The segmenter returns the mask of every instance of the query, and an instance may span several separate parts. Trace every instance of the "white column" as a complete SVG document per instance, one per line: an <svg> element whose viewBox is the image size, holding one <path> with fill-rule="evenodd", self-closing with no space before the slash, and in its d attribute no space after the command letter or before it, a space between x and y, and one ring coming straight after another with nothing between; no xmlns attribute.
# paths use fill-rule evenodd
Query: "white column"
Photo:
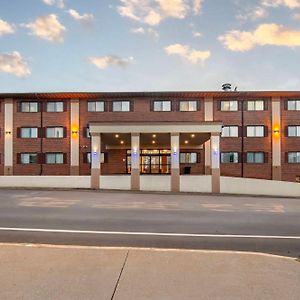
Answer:
<svg viewBox="0 0 300 300"><path fill-rule="evenodd" d="M213 98L205 98L204 101L204 120L207 121L213 121ZM211 154L210 141L206 141L204 145L205 153L205 174L209 175L210 173L211 175Z"/></svg>
<svg viewBox="0 0 300 300"><path fill-rule="evenodd" d="M210 143L211 141L211 166L212 184L212 193L220 193L220 133L212 133Z"/></svg>
<svg viewBox="0 0 300 300"><path fill-rule="evenodd" d="M4 108L4 175L13 175L13 99L5 99Z"/></svg>
<svg viewBox="0 0 300 300"><path fill-rule="evenodd" d="M140 134L138 133L131 133L131 189L134 190L140 190Z"/></svg>
<svg viewBox="0 0 300 300"><path fill-rule="evenodd" d="M99 189L100 187L101 164L101 136L99 132L99 134L95 134L93 133L91 137L91 188L94 189Z"/></svg>
<svg viewBox="0 0 300 300"><path fill-rule="evenodd" d="M180 134L178 133L171 133L171 191L178 192L180 191L180 160L179 162L180 156Z"/></svg>
<svg viewBox="0 0 300 300"><path fill-rule="evenodd" d="M71 157L70 162L71 160L70 169L70 175L79 175L79 100L77 99L71 99L70 120L70 135L71 153Z"/></svg>
<svg viewBox="0 0 300 300"><path fill-rule="evenodd" d="M281 107L280 98L272 98L272 179L275 180L281 180L282 176L281 167Z"/></svg>

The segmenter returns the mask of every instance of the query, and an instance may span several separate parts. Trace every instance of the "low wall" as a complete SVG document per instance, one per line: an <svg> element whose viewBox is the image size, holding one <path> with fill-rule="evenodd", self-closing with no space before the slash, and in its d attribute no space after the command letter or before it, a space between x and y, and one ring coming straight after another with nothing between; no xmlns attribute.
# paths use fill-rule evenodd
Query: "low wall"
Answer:
<svg viewBox="0 0 300 300"><path fill-rule="evenodd" d="M104 176L100 176L100 188L103 189L123 190L130 190L131 188L131 176L129 175L112 175L106 176L102 175Z"/></svg>
<svg viewBox="0 0 300 300"><path fill-rule="evenodd" d="M181 176L180 177L180 191L185 192L194 192L211 193L212 190L211 177L210 175L183 175Z"/></svg>
<svg viewBox="0 0 300 300"><path fill-rule="evenodd" d="M141 175L140 178L140 189L144 191L170 191L171 189L171 176L169 175Z"/></svg>

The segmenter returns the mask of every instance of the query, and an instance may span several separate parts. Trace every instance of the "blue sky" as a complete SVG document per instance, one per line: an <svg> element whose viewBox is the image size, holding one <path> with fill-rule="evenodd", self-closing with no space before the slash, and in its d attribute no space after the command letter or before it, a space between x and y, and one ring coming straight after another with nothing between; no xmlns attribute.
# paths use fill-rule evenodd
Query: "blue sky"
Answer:
<svg viewBox="0 0 300 300"><path fill-rule="evenodd" d="M300 0L129 0L1 0L0 9L0 92L117 91L220 90L221 83L230 82L240 90L300 90Z"/></svg>

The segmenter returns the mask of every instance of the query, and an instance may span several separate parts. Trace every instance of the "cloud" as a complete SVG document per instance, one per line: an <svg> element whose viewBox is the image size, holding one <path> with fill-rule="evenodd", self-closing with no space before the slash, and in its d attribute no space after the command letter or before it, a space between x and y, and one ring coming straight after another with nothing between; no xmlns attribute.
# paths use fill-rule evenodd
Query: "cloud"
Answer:
<svg viewBox="0 0 300 300"><path fill-rule="evenodd" d="M15 31L13 27L7 22L1 19L0 20L0 36L7 34L13 34Z"/></svg>
<svg viewBox="0 0 300 300"><path fill-rule="evenodd" d="M256 46L260 46L269 45L278 46L295 47L300 46L300 30L295 30L287 28L282 25L272 23L270 24L262 24L257 27L253 32L241 31L231 31L224 35L217 38L224 44L227 49L234 51L247 51L252 49Z"/></svg>
<svg viewBox="0 0 300 300"><path fill-rule="evenodd" d="M167 18L171 18L184 19L191 10L195 14L199 14L201 10L203 0L120 0L120 4L117 8L118 12L121 16L129 18L135 21L147 24L151 26L156 26L163 20Z"/></svg>
<svg viewBox="0 0 300 300"><path fill-rule="evenodd" d="M257 6L257 7L251 9L247 12L245 14L241 14L237 16L238 19L243 20L251 19L252 20L257 20L257 19L266 17L268 14L268 12L266 8L261 6Z"/></svg>
<svg viewBox="0 0 300 300"><path fill-rule="evenodd" d="M52 14L49 14L51 15L38 17L34 22L30 23L24 25L25 27L30 29L32 34L46 40L53 42L63 42L63 35L66 29L59 21L56 15Z"/></svg>
<svg viewBox="0 0 300 300"><path fill-rule="evenodd" d="M136 27L138 28L132 28L131 31L132 33L137 34L148 34L154 38L156 41L159 37L159 33L155 30L152 28Z"/></svg>
<svg viewBox="0 0 300 300"><path fill-rule="evenodd" d="M291 9L300 8L300 0L262 0L262 5L268 7L276 7L283 6L287 7Z"/></svg>
<svg viewBox="0 0 300 300"><path fill-rule="evenodd" d="M188 61L190 63L194 64L201 63L199 62L204 63L211 55L210 51L201 51L193 49L186 45L178 44L173 44L166 47L165 48L165 52L169 55L177 55Z"/></svg>
<svg viewBox="0 0 300 300"><path fill-rule="evenodd" d="M194 37L198 37L199 38L203 36L204 35L200 32L193 32L193 35Z"/></svg>
<svg viewBox="0 0 300 300"><path fill-rule="evenodd" d="M75 10L73 9L69 9L71 10L68 10L69 15L75 20L79 22L86 23L91 23L94 19L94 18L93 14L89 14L85 13L86 14L81 15Z"/></svg>
<svg viewBox="0 0 300 300"><path fill-rule="evenodd" d="M294 19L299 20L300 20L300 13L295 13L293 16Z"/></svg>
<svg viewBox="0 0 300 300"><path fill-rule="evenodd" d="M139 27L137 28L132 28L131 31L132 33L136 33L143 34L145 33L145 29L143 27Z"/></svg>
<svg viewBox="0 0 300 300"><path fill-rule="evenodd" d="M42 0L45 4L50 6L54 6L54 5L62 9L62 7L63 9L65 5L64 4L64 0Z"/></svg>
<svg viewBox="0 0 300 300"><path fill-rule="evenodd" d="M129 63L133 61L133 57L126 58L122 58L117 56L108 55L110 56L100 56L90 57L88 58L89 62L93 64L100 69L105 69L111 66L115 66L126 67Z"/></svg>
<svg viewBox="0 0 300 300"><path fill-rule="evenodd" d="M31 73L26 62L22 57L20 53L16 51L15 51L11 53L0 54L0 72L3 72L12 74L18 77L24 77L30 75Z"/></svg>

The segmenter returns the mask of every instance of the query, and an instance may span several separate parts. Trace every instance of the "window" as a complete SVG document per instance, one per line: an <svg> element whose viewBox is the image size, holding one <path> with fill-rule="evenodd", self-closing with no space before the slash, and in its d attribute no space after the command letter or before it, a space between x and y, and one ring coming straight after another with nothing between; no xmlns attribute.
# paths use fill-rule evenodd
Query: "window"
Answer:
<svg viewBox="0 0 300 300"><path fill-rule="evenodd" d="M86 128L86 133L85 133L87 138L91 138L90 131L89 127Z"/></svg>
<svg viewBox="0 0 300 300"><path fill-rule="evenodd" d="M130 101L114 101L113 104L113 111L116 112L129 112L130 110Z"/></svg>
<svg viewBox="0 0 300 300"><path fill-rule="evenodd" d="M300 152L289 152L288 155L288 163L300 163Z"/></svg>
<svg viewBox="0 0 300 300"><path fill-rule="evenodd" d="M86 154L86 159L87 163L91 164L91 153L89 152L87 153ZM102 153L101 152L100 159L100 163L104 163L104 155L106 154Z"/></svg>
<svg viewBox="0 0 300 300"><path fill-rule="evenodd" d="M38 136L38 128L21 128L20 131L20 137L23 138L37 138Z"/></svg>
<svg viewBox="0 0 300 300"><path fill-rule="evenodd" d="M300 99L298 100L294 99L296 100L288 100L287 107L288 110L300 110Z"/></svg>
<svg viewBox="0 0 300 300"><path fill-rule="evenodd" d="M191 153L180 153L180 163L186 164L197 163L197 153L193 153L195 152Z"/></svg>
<svg viewBox="0 0 300 300"><path fill-rule="evenodd" d="M21 165L22 164L37 164L38 162L38 154L36 153L21 153L20 158Z"/></svg>
<svg viewBox="0 0 300 300"><path fill-rule="evenodd" d="M38 112L38 102L21 102L21 112Z"/></svg>
<svg viewBox="0 0 300 300"><path fill-rule="evenodd" d="M264 137L264 126L247 126L247 137Z"/></svg>
<svg viewBox="0 0 300 300"><path fill-rule="evenodd" d="M180 111L186 112L197 111L197 101L180 101L180 103L179 107Z"/></svg>
<svg viewBox="0 0 300 300"><path fill-rule="evenodd" d="M221 163L238 163L239 161L239 157L238 152L224 152L222 153L221 154Z"/></svg>
<svg viewBox="0 0 300 300"><path fill-rule="evenodd" d="M300 126L288 126L288 137L300 137Z"/></svg>
<svg viewBox="0 0 300 300"><path fill-rule="evenodd" d="M63 153L47 153L46 156L46 164L63 164L64 162L64 157Z"/></svg>
<svg viewBox="0 0 300 300"><path fill-rule="evenodd" d="M263 111L264 109L264 100L249 100L251 101L247 101L247 110L250 111Z"/></svg>
<svg viewBox="0 0 300 300"><path fill-rule="evenodd" d="M153 110L156 111L171 111L171 101L154 101Z"/></svg>
<svg viewBox="0 0 300 300"><path fill-rule="evenodd" d="M64 103L62 102L47 102L47 112L63 112L64 110Z"/></svg>
<svg viewBox="0 0 300 300"><path fill-rule="evenodd" d="M50 128L46 128L46 137L49 138L63 138L64 136L64 128L62 127L48 127Z"/></svg>
<svg viewBox="0 0 300 300"><path fill-rule="evenodd" d="M238 137L238 126L224 126L222 129L222 135L220 136L225 137Z"/></svg>
<svg viewBox="0 0 300 300"><path fill-rule="evenodd" d="M89 100L88 105L88 111L91 112L104 112L104 102L102 101L96 101L90 102Z"/></svg>
<svg viewBox="0 0 300 300"><path fill-rule="evenodd" d="M227 100L225 101L221 101L221 111L237 111L238 109L238 101L236 100Z"/></svg>
<svg viewBox="0 0 300 300"><path fill-rule="evenodd" d="M247 155L247 163L264 163L264 153L262 152L248 152Z"/></svg>

